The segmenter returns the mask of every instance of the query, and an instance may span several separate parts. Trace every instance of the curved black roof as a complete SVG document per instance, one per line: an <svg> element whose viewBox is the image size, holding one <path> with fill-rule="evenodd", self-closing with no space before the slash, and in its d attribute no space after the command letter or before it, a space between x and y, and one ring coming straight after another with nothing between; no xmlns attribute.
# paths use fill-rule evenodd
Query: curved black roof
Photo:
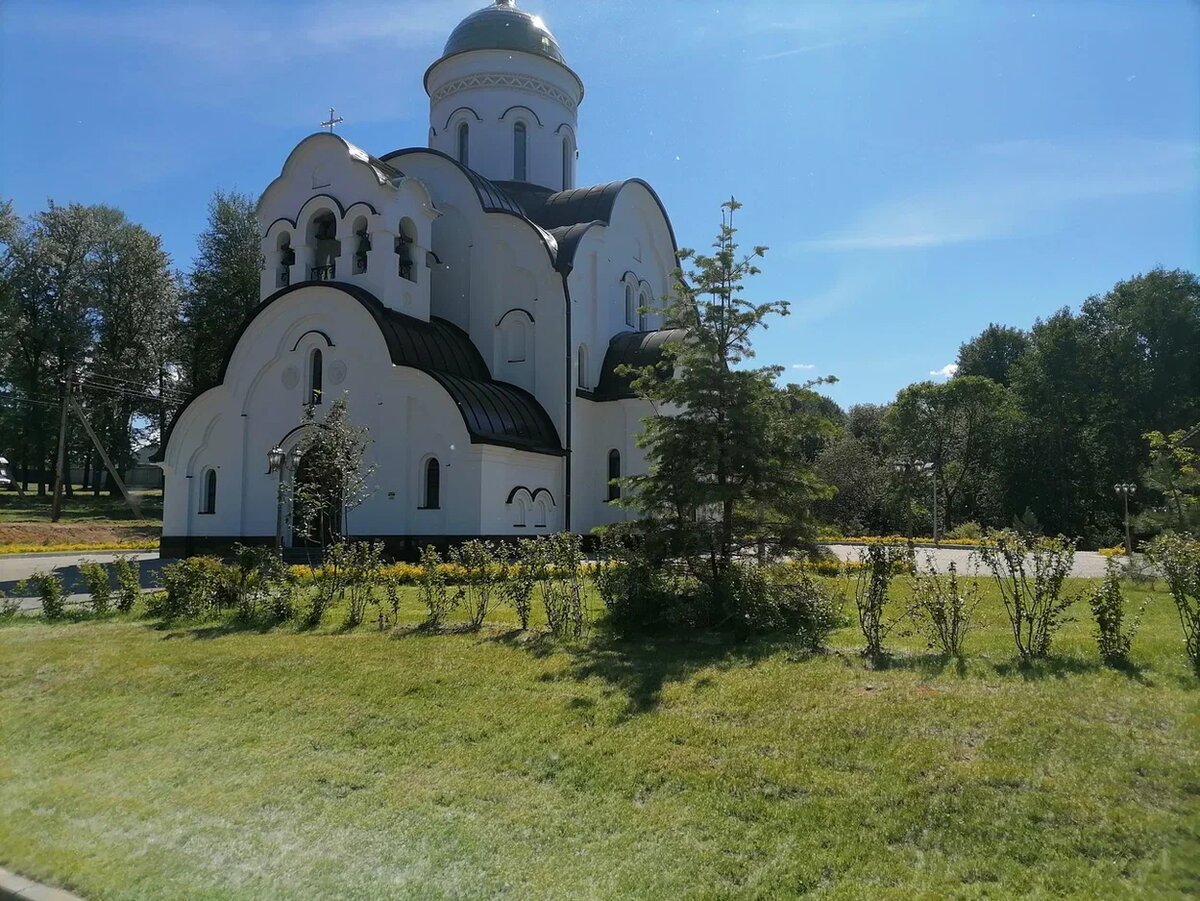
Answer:
<svg viewBox="0 0 1200 901"><path fill-rule="evenodd" d="M661 360L663 347L667 342L683 340L688 332L681 327L643 332L624 332L612 337L602 365L600 378L594 396L594 400L607 401L637 397L631 383L637 375L621 374L617 370L624 365L638 370L656 364Z"/></svg>
<svg viewBox="0 0 1200 901"><path fill-rule="evenodd" d="M550 232L560 244L555 264L560 271L569 272L573 265L574 253L583 232L570 233L575 242L564 248L563 237L567 229L584 227L584 231L593 224L609 224L617 198L622 190L631 183L644 187L659 206L671 237L673 248L678 247L672 225L660 198L649 184L642 179L632 178L556 192L540 186L514 181L500 181L492 184L495 188L504 192L519 203L525 216L536 225Z"/></svg>
<svg viewBox="0 0 1200 901"><path fill-rule="evenodd" d="M559 455L564 453L557 431L550 417L532 394L514 385L493 380L481 355L466 333L450 322L435 318L428 322L388 309L372 294L358 286L340 282L306 281L283 288L261 302L244 322L229 347L218 377L218 384L223 383L233 351L252 321L273 303L295 291L310 287L333 288L355 299L372 315L386 342L393 363L425 372L441 385L455 402L473 443L493 444L537 453ZM153 462L162 461L175 425L189 405L197 398L197 394L189 398L173 418Z"/></svg>
<svg viewBox="0 0 1200 901"><path fill-rule="evenodd" d="M473 50L497 49L523 52L545 57L565 65L565 60L557 42L540 17L516 7L514 0L496 0L492 4L469 15L453 30L444 47L443 57Z"/></svg>

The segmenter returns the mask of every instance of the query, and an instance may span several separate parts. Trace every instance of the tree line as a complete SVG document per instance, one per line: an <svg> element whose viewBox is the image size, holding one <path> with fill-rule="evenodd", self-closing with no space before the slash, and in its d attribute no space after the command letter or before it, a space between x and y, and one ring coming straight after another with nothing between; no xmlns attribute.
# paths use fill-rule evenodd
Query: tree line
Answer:
<svg viewBox="0 0 1200 901"><path fill-rule="evenodd" d="M117 469L129 468L139 447L156 441L185 397L214 383L230 337L259 299L259 236L252 198L234 192L216 193L210 201L208 226L198 239L198 253L189 271L175 269L159 238L110 205L54 204L24 219L16 214L10 201L0 201L0 445L22 487L44 495L53 483L64 395L70 389ZM79 422L69 417L65 447L67 471L83 469L84 484L97 493L107 487L98 455Z"/></svg>
<svg viewBox="0 0 1200 901"><path fill-rule="evenodd" d="M843 411L822 398L809 401L826 409L839 425L838 435L815 450L812 463L819 476L837 491L818 503L818 516L843 534L930 534L935 500L942 530L1009 526L1016 520L1046 532L1078 536L1084 545L1107 546L1122 541L1122 501L1113 486L1129 482L1140 487L1134 498L1135 526L1148 534L1164 526L1189 527L1182 499L1195 484L1195 438L1187 435L1200 421L1200 284L1191 272L1159 268L1118 283L1105 294L1086 299L1077 312L1065 307L1025 329L994 323L959 348L956 374L944 383L925 381L905 387L889 405L860 404Z"/></svg>

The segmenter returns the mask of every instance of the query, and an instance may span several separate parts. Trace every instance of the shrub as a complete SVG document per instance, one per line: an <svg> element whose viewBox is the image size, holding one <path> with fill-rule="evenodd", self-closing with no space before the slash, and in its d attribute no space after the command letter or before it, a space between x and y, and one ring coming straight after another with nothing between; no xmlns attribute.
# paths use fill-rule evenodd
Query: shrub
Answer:
<svg viewBox="0 0 1200 901"><path fill-rule="evenodd" d="M502 571L502 581L501 590L505 600L512 606L517 615L521 629L527 631L530 624L533 594L539 575L544 569L541 548L536 540L522 539L514 545L502 545L498 552L498 556Z"/></svg>
<svg viewBox="0 0 1200 901"><path fill-rule="evenodd" d="M768 583L767 606L751 612L745 622L756 631L781 631L798 637L806 648L815 651L823 649L829 633L846 622L841 600L816 580L804 573L786 582Z"/></svg>
<svg viewBox="0 0 1200 901"><path fill-rule="evenodd" d="M977 580L960 582L955 564L951 561L944 575L938 572L932 554L926 554L926 571L915 571L912 581L915 611L922 617L918 630L926 633L929 647L936 648L945 656L961 658L964 641L972 623L972 617L981 600L980 588Z"/></svg>
<svg viewBox="0 0 1200 901"><path fill-rule="evenodd" d="M19 612L21 608L20 601L8 597L2 592L0 592L0 620L10 619L16 616Z"/></svg>
<svg viewBox="0 0 1200 901"><path fill-rule="evenodd" d="M1095 588L1088 599L1096 624L1096 639L1101 658L1110 665L1120 665L1127 661L1129 649L1148 600L1143 602L1129 624L1128 629L1124 627L1126 604L1120 585L1121 568L1110 559L1106 567L1106 574L1100 585Z"/></svg>
<svg viewBox="0 0 1200 901"><path fill-rule="evenodd" d="M166 595L152 606L153 612L166 618L208 616L221 611L227 606L233 593L229 574L221 561L215 557L203 556L193 556L163 567L160 573L160 580Z"/></svg>
<svg viewBox="0 0 1200 901"><path fill-rule="evenodd" d="M1053 635L1061 625L1074 598L1062 596L1064 580L1071 571L1075 550L1075 541L1064 537L1042 538L1028 531L1019 532L1006 530L993 534L990 541L981 548L981 558L992 571L1011 625L1014 641L1020 657L1024 660L1046 657L1049 652Z"/></svg>
<svg viewBox="0 0 1200 901"><path fill-rule="evenodd" d="M601 532L597 565L593 568L591 576L606 610L608 621L619 633L633 634L658 628L673 620L678 622L683 592L675 591L669 571L661 561L653 560L634 536L627 535L618 529L609 528Z"/></svg>
<svg viewBox="0 0 1200 901"><path fill-rule="evenodd" d="M77 565L90 595L89 606L94 614L104 614L108 612L112 594L108 569L100 563L82 561Z"/></svg>
<svg viewBox="0 0 1200 901"><path fill-rule="evenodd" d="M453 610L455 600L447 590L447 578L442 566L442 558L436 549L431 544L422 550L420 558L422 573L418 584L420 597L428 612L422 627L430 630L440 628L444 622L446 615Z"/></svg>
<svg viewBox="0 0 1200 901"><path fill-rule="evenodd" d="M124 556L119 556L114 559L113 568L116 576L117 586L116 607L119 612L127 613L132 610L141 594L140 575L140 566L136 561Z"/></svg>
<svg viewBox="0 0 1200 901"><path fill-rule="evenodd" d="M296 586L289 580L277 588L269 597L267 601L267 609L271 616L279 622L288 622L295 616L297 607L296 602Z"/></svg>
<svg viewBox="0 0 1200 901"><path fill-rule="evenodd" d="M388 605L390 609L393 623L398 617L400 602L400 579L394 575L388 573L388 568L386 567L381 571L380 578Z"/></svg>
<svg viewBox="0 0 1200 901"><path fill-rule="evenodd" d="M258 615L259 611L267 606L272 593L279 589L287 578L287 569L274 549L263 546L245 546L237 543L234 548L233 565L226 568L227 592L240 620L249 620Z"/></svg>
<svg viewBox="0 0 1200 901"><path fill-rule="evenodd" d="M492 544L478 540L470 540L456 547L450 553L451 563L463 570L463 578L455 594L454 604L465 610L471 629L479 630L488 614L498 603L502 595L497 584L502 572Z"/></svg>
<svg viewBox="0 0 1200 901"><path fill-rule="evenodd" d="M896 574L911 568L911 555L906 547L895 545L874 544L865 546L859 553L860 567L855 575L854 594L860 628L867 642L863 654L869 657L877 657L883 653L883 641L893 628L907 616L908 611L890 622L884 622L884 612L891 582Z"/></svg>
<svg viewBox="0 0 1200 901"><path fill-rule="evenodd" d="M1149 555L1161 570L1177 609L1184 636L1185 652L1196 673L1200 676L1200 540L1186 538L1170 532L1155 539L1148 549Z"/></svg>
<svg viewBox="0 0 1200 901"><path fill-rule="evenodd" d="M967 540L973 542L983 537L984 531L978 522L968 521L957 526L945 534L944 538L954 540Z"/></svg>
<svg viewBox="0 0 1200 901"><path fill-rule="evenodd" d="M311 580L314 589L310 594L310 605L304 620L304 625L311 628L319 625L325 614L337 598L344 594L346 577L347 553L344 541L337 541L325 550L324 564L310 566Z"/></svg>
<svg viewBox="0 0 1200 901"><path fill-rule="evenodd" d="M65 591L61 578L57 573L37 571L16 585L16 592L21 596L31 595L40 598L42 606L42 615L49 620L54 620L62 617L65 611Z"/></svg>
<svg viewBox="0 0 1200 901"><path fill-rule="evenodd" d="M570 533L558 533L548 538L537 538L537 542L544 543L545 578L542 584L542 598L549 630L554 637L569 639L581 637L586 630L586 612L583 602L581 572L583 561L581 537Z"/></svg>
<svg viewBox="0 0 1200 901"><path fill-rule="evenodd" d="M363 622L367 604L375 599L375 592L381 582L383 544L374 542L348 542L344 547L344 564L345 578L343 582L343 591L349 601L346 625L351 628Z"/></svg>

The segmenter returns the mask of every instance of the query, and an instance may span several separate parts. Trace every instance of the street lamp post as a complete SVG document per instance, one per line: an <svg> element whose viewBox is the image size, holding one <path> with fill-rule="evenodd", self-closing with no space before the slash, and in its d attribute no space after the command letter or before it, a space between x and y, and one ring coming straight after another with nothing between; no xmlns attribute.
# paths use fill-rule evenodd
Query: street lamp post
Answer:
<svg viewBox="0 0 1200 901"><path fill-rule="evenodd" d="M1126 553L1127 557L1132 558L1132 543L1129 513L1129 498L1136 493L1137 488L1136 484L1128 483L1118 483L1113 486L1115 491L1123 500Z"/></svg>
<svg viewBox="0 0 1200 901"><path fill-rule="evenodd" d="M282 557L283 539L283 517L285 470L289 467L294 471L298 470L300 459L300 448L294 448L290 457L279 446L275 446L268 453L268 474L278 474L277 489L277 513L275 545L278 554Z"/></svg>

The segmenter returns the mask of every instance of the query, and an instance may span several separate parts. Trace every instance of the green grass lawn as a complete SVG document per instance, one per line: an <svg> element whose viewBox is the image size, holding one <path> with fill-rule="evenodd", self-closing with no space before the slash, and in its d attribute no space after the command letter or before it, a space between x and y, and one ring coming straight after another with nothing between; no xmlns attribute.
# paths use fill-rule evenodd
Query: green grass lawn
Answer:
<svg viewBox="0 0 1200 901"><path fill-rule="evenodd" d="M143 518L137 520L119 493L115 498L104 495L95 498L91 491L76 486L74 496L63 498L61 523L118 523L122 525L161 525L162 509L162 490L137 491L132 492L142 508ZM51 522L51 496L39 497L32 491L22 496L14 491L0 491L0 523L15 522Z"/></svg>
<svg viewBox="0 0 1200 901"><path fill-rule="evenodd" d="M892 661L874 669L857 656L857 630L837 631L830 654L810 657L781 642L615 640L601 629L575 647L522 636L502 621L481 635L340 630L337 609L321 630L236 628L224 622L176 625L121 618L50 625L26 620L0 626L0 865L96 898L782 897L809 893L822 898L1194 897L1200 893L1200 686L1186 665L1175 611L1162 594L1151 605L1127 672L1099 666L1084 605L1059 637L1054 661L1028 670L1015 665L1004 615L992 598L964 667L926 655L918 637L895 639ZM414 594L407 595L405 622L420 618Z"/></svg>

